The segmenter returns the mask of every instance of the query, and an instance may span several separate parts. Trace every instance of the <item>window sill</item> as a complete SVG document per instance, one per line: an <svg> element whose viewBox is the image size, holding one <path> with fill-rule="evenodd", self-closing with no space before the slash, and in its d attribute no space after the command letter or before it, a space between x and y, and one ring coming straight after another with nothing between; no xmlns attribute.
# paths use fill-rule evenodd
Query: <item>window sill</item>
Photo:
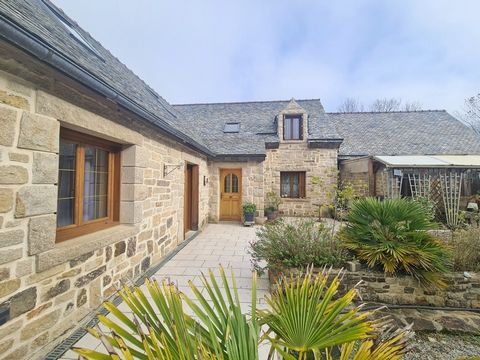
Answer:
<svg viewBox="0 0 480 360"><path fill-rule="evenodd" d="M294 144L305 143L306 141L302 139L300 140L281 140L280 143L283 144Z"/></svg>
<svg viewBox="0 0 480 360"><path fill-rule="evenodd" d="M54 248L45 252L41 253L37 255L37 272L41 272L53 267L61 264L85 254L102 248L111 244L135 235L136 231L136 227L131 225L125 225L121 224L102 230L92 233L84 235L56 244Z"/></svg>
<svg viewBox="0 0 480 360"><path fill-rule="evenodd" d="M306 198L282 198L282 202L290 203L293 202L310 202L310 200Z"/></svg>

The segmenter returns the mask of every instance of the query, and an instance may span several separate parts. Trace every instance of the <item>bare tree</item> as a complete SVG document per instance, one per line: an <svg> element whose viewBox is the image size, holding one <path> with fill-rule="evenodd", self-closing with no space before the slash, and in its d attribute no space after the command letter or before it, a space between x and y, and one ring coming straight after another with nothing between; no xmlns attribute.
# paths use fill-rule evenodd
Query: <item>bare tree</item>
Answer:
<svg viewBox="0 0 480 360"><path fill-rule="evenodd" d="M417 111L422 109L421 103L417 101L405 102L403 105L401 99L393 98L378 98L368 107L369 111L374 112L381 112L404 111ZM361 112L365 111L365 105L355 98L348 97L338 106L337 111L340 112Z"/></svg>
<svg viewBox="0 0 480 360"><path fill-rule="evenodd" d="M460 119L473 129L476 133L480 135L480 93L476 95L466 99L464 103L464 108L462 112L457 115L461 118Z"/></svg>
<svg viewBox="0 0 480 360"><path fill-rule="evenodd" d="M422 105L421 103L417 101L412 101L414 102L405 102L403 106L402 107L404 111L415 111L422 110Z"/></svg>
<svg viewBox="0 0 480 360"><path fill-rule="evenodd" d="M360 112L364 111L364 105L357 99L352 97L348 97L338 106L337 111L340 112L346 112L344 113L351 112Z"/></svg>
<svg viewBox="0 0 480 360"><path fill-rule="evenodd" d="M399 99L393 98L387 99L389 98L382 98L380 99L376 99L370 106L370 111L375 112L387 112L398 111L400 110L401 100Z"/></svg>

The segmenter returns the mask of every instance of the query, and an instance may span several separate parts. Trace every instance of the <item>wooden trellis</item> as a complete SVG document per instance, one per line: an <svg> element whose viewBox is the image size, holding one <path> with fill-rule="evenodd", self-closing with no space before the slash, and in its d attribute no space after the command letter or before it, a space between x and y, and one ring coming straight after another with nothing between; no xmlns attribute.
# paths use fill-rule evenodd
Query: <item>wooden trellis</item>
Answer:
<svg viewBox="0 0 480 360"><path fill-rule="evenodd" d="M422 174L408 173L408 179L410 187L412 198L416 199L419 198L426 198L430 199L432 187L431 189L432 178L430 174Z"/></svg>
<svg viewBox="0 0 480 360"><path fill-rule="evenodd" d="M459 215L460 205L461 191L463 179L463 173L459 173L454 171L450 171L452 172L440 174L440 179L441 191L444 207L447 227L448 226L453 228L458 226L459 222Z"/></svg>
<svg viewBox="0 0 480 360"><path fill-rule="evenodd" d="M384 192L383 192L386 198L400 198L401 196L401 191L403 183L403 174L400 176L389 176L388 172L384 171L383 173L382 171L382 183L384 188Z"/></svg>

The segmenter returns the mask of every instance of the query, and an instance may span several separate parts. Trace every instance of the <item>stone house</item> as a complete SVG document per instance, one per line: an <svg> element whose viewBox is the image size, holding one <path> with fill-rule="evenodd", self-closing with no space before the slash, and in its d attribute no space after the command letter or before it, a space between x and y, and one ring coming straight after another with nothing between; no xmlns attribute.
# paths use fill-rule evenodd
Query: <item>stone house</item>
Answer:
<svg viewBox="0 0 480 360"><path fill-rule="evenodd" d="M386 128L389 152L396 152L397 146L408 149L423 141L447 154L480 153L480 143L467 128L444 112L397 113L387 120L366 126L364 120L378 118L378 114L363 114L362 121L350 121L351 114L326 114L319 99L213 104L171 105L48 0L0 1L0 359L41 358L59 342L74 331L80 322L114 292L118 283L137 279L209 222L241 219L241 203L250 202L257 204L257 217L262 218L268 192L273 191L282 197L281 212L298 216L313 214L317 203L325 203L338 180L338 169L344 159L367 155L351 144L358 143L373 151L380 140L370 133L375 127ZM429 116L436 123L418 138L418 123L416 136L403 136L396 129L409 118ZM439 125L447 123L451 126L449 134Z"/></svg>

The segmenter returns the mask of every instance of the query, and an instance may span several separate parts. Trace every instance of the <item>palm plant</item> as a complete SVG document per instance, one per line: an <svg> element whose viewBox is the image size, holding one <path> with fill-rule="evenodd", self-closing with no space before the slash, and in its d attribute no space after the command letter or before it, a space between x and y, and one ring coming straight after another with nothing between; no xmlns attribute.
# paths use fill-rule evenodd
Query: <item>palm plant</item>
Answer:
<svg viewBox="0 0 480 360"><path fill-rule="evenodd" d="M404 329L394 329L392 326L381 331L381 335L375 339L368 339L360 343L356 342L352 342L344 344L341 347L339 356L334 358L340 360L398 360L402 359L408 348L408 341L413 337L414 333L410 330L413 324ZM326 360L333 360L332 352L330 350L326 352Z"/></svg>
<svg viewBox="0 0 480 360"><path fill-rule="evenodd" d="M138 288L132 289L125 287L118 293L133 313L133 318L126 315L110 302L105 302L104 307L111 312L111 317L99 316L99 321L111 332L107 334L97 328L88 330L102 341L108 354L86 349L74 348L84 359L97 360L137 359L148 360L160 359L177 360L254 360L258 359L258 346L263 341L271 341L270 359L275 351L286 359L304 359L312 355L319 360L321 355L330 360L335 346L341 346L341 359L346 360L355 354L353 359L398 359L405 349L405 341L410 330L396 332L394 337L379 339L377 331L383 322L367 320L370 312L360 312L360 307L351 307L351 303L357 292L353 289L339 299L333 300L340 282L338 275L330 282L328 273L324 271L314 277L311 270L298 278L281 278L275 292L266 300L272 309L256 311L256 274L253 272L251 314L242 314L234 274L230 283L227 279L224 270L220 267L220 280L216 279L212 271L202 279L207 298L193 283L189 283L194 295L191 299L171 284L147 280L146 287L150 297ZM267 331L260 337L260 325L265 325Z"/></svg>
<svg viewBox="0 0 480 360"><path fill-rule="evenodd" d="M150 298L139 288L124 287L118 294L135 315L132 320L108 300L103 306L112 314L114 318L98 315L99 322L111 331L111 336L95 329L89 329L90 333L102 341L109 355L87 349L74 348L72 349L85 358L93 360L120 359L118 352L126 359L140 359L144 360L165 359L173 360L212 359L224 360L237 359L258 359L259 326L255 316L248 316L242 313L234 275L232 274L232 286L228 281L223 268L220 267L220 281L216 279L213 272L209 271L208 277L202 274L202 282L209 296L208 301L191 281L190 286L195 295L195 301L189 298L174 286L164 281L161 285L155 280L146 280L146 287ZM252 278L252 314L256 313L256 273ZM187 314L186 303L196 318Z"/></svg>
<svg viewBox="0 0 480 360"><path fill-rule="evenodd" d="M445 286L442 276L448 270L450 263L450 254L448 248L427 231L433 226L428 215L421 204L402 199L389 199L382 202L374 198L365 198L357 201L353 204L348 219L348 225L340 231L339 236L346 248L354 252L356 256L371 268L381 267L388 274L404 273L413 276L426 285Z"/></svg>
<svg viewBox="0 0 480 360"><path fill-rule="evenodd" d="M338 275L329 282L329 275L325 270L321 273L314 276L311 270L303 276L285 278L277 284L274 292L266 300L270 308L259 312L262 323L267 325L268 329L264 337L271 342L270 359L276 350L286 359L306 359L311 353L316 359L321 357L321 351L339 345L373 337L374 322L365 320L372 313L368 312L359 313L360 307L349 308L357 294L356 290L352 289L338 299L333 298L336 294L340 283Z"/></svg>

